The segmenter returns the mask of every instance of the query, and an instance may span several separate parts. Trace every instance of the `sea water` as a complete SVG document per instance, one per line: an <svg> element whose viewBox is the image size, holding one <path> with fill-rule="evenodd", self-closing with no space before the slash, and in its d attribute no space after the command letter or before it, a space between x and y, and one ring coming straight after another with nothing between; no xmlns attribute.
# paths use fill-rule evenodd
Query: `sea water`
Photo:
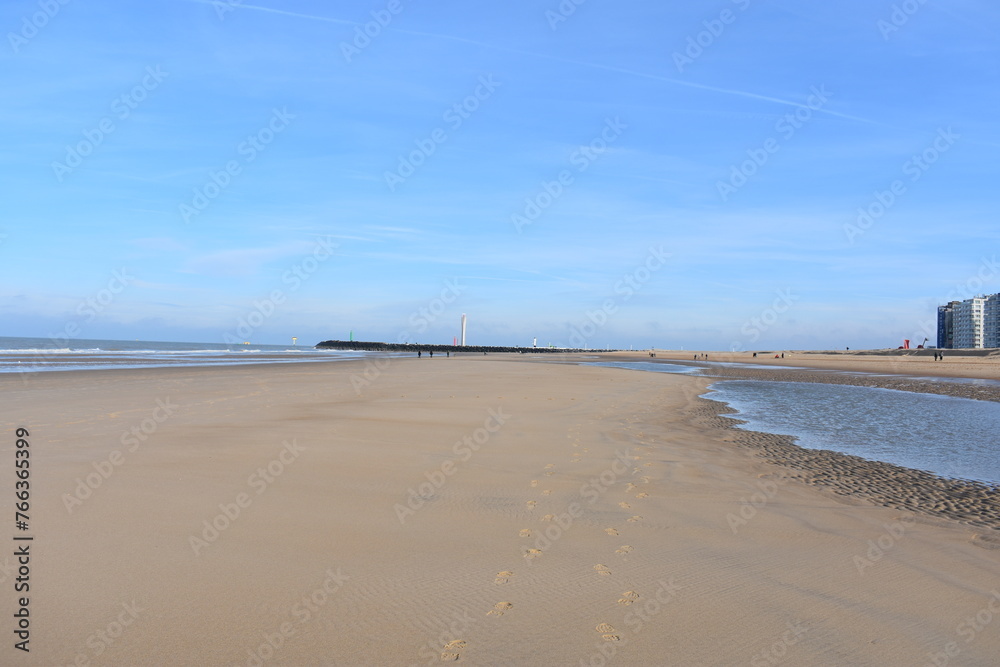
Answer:
<svg viewBox="0 0 1000 667"><path fill-rule="evenodd" d="M230 345L214 343L198 343L75 339L69 342L56 343L46 338L28 338L0 337L0 373L25 373L30 372L164 367L169 366L207 366L270 363L290 363L310 361L333 361L362 358L370 353L334 350L318 350L310 346L272 345Z"/></svg>

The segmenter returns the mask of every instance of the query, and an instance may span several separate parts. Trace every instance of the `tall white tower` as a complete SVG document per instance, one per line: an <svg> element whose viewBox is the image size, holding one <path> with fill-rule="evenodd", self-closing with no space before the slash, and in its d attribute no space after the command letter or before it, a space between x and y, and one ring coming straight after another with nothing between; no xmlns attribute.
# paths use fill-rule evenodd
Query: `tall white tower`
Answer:
<svg viewBox="0 0 1000 667"><path fill-rule="evenodd" d="M466 341L466 333L467 319L466 314L462 314L461 319L461 330L460 345L465 347Z"/></svg>

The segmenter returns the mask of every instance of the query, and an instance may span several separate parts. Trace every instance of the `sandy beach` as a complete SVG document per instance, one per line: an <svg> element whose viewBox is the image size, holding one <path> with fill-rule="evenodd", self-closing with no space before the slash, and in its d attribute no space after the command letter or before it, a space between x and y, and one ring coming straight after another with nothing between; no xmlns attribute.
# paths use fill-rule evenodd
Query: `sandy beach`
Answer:
<svg viewBox="0 0 1000 667"><path fill-rule="evenodd" d="M0 663L23 665L429 665L455 661L473 665L995 665L1000 651L1000 517L995 494L963 494L904 469L802 450L779 437L733 430L716 403L699 398L713 379L542 361L511 354L286 365L70 372L2 376L6 498L13 504L16 428L28 429L31 455L30 593L15 593L14 516L10 516L0 607L7 624ZM996 358L965 360L794 354L764 363L925 375L948 372L969 377L998 377ZM30 598L30 654L14 649L19 596ZM617 353L607 358L647 360L649 355Z"/></svg>

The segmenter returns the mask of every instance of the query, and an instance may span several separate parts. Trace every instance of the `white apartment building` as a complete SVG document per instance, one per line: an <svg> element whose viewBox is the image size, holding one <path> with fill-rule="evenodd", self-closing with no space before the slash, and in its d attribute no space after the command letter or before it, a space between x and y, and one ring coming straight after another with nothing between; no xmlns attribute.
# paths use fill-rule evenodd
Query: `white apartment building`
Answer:
<svg viewBox="0 0 1000 667"><path fill-rule="evenodd" d="M1000 293L987 297L984 307L983 324L983 346L987 348L1000 348Z"/></svg>
<svg viewBox="0 0 1000 667"><path fill-rule="evenodd" d="M955 303L953 316L954 338L954 349L984 348L984 314L987 297L980 296ZM995 309L997 301L990 297L993 301L991 311Z"/></svg>

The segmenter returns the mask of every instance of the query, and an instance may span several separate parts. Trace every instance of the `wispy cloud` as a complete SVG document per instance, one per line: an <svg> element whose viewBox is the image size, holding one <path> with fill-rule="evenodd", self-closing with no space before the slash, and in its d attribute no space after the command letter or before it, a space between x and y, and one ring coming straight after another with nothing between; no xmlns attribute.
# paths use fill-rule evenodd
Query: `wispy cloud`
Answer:
<svg viewBox="0 0 1000 667"><path fill-rule="evenodd" d="M190 3L212 6L218 8L221 6L228 9L239 10L249 10L269 13L322 22L349 25L360 25L358 22L329 17L305 14L267 7L236 2L230 3L225 0L183 0Z"/></svg>
<svg viewBox="0 0 1000 667"><path fill-rule="evenodd" d="M462 43L491 50L558 62L645 78L684 87L779 104L797 108L809 109L804 103L750 91L715 86L608 65L565 58L557 56L496 45L491 43L448 34L402 29L386 25L384 31ZM255 5L239 4L236 8L277 14L310 20L356 26L362 22L292 12ZM816 112L867 124L886 125L878 121L820 107ZM195 4L212 5L224 4L222 0L184 0Z"/></svg>

